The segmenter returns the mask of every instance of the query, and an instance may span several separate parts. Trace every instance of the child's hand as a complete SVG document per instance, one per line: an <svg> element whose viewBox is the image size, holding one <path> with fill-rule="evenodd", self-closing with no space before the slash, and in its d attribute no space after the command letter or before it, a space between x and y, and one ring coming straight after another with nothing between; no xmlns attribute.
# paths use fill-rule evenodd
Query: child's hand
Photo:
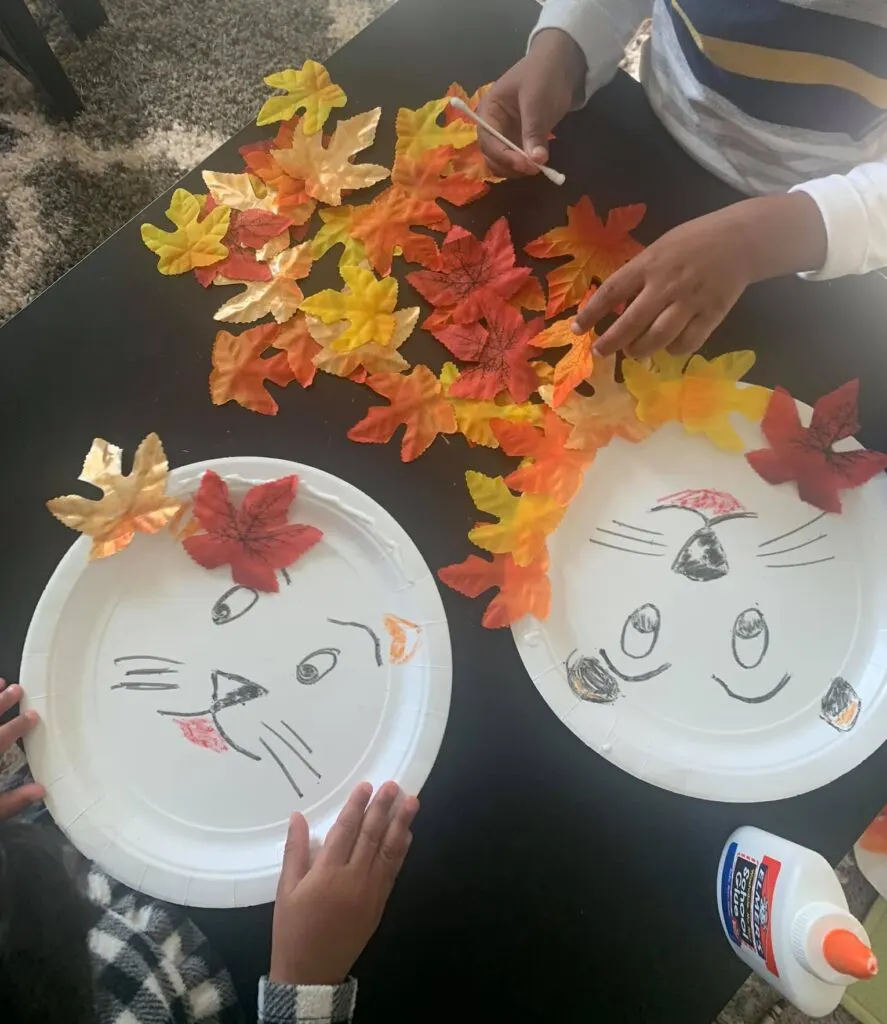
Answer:
<svg viewBox="0 0 887 1024"><path fill-rule="evenodd" d="M825 262L827 243L826 230L817 206L806 193L798 193L747 200L686 223L668 232L605 281L576 317L574 330L583 333L624 303L631 304L595 344L595 352L608 356L619 350L634 358L644 358L665 347L674 355L691 354L700 348L750 283L790 273L819 268Z"/></svg>
<svg viewBox="0 0 887 1024"><path fill-rule="evenodd" d="M4 793L0 794L0 821L8 819L19 813L31 804L43 799L45 792L44 786L34 783L30 783ZM16 741L26 735L38 724L39 718L36 712L30 711L15 717L4 725L0 725L0 755L6 753ZM5 680L0 680L0 718L18 703L22 695L21 687L16 684L7 685Z"/></svg>
<svg viewBox="0 0 887 1024"><path fill-rule="evenodd" d="M479 113L503 134L524 149L540 164L548 160L548 140L550 132L573 106L586 71L584 55L572 38L560 30L546 29L535 38L528 54L501 77L480 101ZM479 141L488 163L495 174L505 178L540 173L533 163L510 150L488 133L479 129Z"/></svg>
<svg viewBox="0 0 887 1024"><path fill-rule="evenodd" d="M270 981L297 985L332 985L342 983L379 924L388 898L411 843L410 825L420 806L416 797L405 797L396 810L392 808L401 791L393 781L382 785L367 809L373 787L364 782L352 792L314 862L309 868L309 836L307 822L302 814L292 815L274 911Z"/></svg>

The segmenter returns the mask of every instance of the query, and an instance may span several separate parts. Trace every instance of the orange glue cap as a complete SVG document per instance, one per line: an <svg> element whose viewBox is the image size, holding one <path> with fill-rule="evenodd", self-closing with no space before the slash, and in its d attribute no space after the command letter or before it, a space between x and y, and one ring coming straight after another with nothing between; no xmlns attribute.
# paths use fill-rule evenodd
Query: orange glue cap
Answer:
<svg viewBox="0 0 887 1024"><path fill-rule="evenodd" d="M823 955L830 966L840 973L860 979L872 978L878 971L878 961L872 950L850 930L837 928L828 932L823 940Z"/></svg>

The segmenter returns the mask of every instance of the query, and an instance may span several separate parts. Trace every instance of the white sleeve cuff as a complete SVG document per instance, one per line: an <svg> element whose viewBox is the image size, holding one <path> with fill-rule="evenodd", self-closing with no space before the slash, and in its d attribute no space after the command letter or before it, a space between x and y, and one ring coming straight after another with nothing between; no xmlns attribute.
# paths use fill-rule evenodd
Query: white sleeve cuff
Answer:
<svg viewBox="0 0 887 1024"><path fill-rule="evenodd" d="M584 94L581 98L580 105L613 77L623 56L625 47L652 5L652 0L622 0L602 6L595 0L547 0L543 7L539 20L529 39L530 46L538 33L546 29L560 29L570 36L582 50L585 56L587 68Z"/></svg>
<svg viewBox="0 0 887 1024"><path fill-rule="evenodd" d="M819 271L805 273L800 276L813 280L823 280L864 273L887 266L887 163L873 162L856 166L846 175L833 175L800 184L790 191L803 191L814 200L823 218L827 235L827 254L825 263Z"/></svg>

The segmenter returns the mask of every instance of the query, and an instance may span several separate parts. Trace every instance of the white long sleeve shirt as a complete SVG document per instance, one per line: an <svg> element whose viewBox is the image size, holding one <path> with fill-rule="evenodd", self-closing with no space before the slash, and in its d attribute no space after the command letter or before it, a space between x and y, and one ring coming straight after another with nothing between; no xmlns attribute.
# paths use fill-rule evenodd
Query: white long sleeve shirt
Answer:
<svg viewBox="0 0 887 1024"><path fill-rule="evenodd" d="M819 206L827 231L828 249L824 267L807 277L822 279L862 273L887 266L887 0L547 0L533 35L547 28L559 28L571 36L586 55L585 100L613 76L629 39L646 16L653 15L653 33L642 63L642 80L653 108L678 143L706 168L746 194L769 194L798 189L807 192Z"/></svg>

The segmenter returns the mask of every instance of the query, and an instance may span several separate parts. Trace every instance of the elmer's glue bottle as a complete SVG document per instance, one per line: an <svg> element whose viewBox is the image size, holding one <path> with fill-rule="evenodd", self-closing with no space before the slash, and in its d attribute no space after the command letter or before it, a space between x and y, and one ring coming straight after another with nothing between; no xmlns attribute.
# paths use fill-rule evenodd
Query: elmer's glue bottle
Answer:
<svg viewBox="0 0 887 1024"><path fill-rule="evenodd" d="M876 975L878 964L863 926L849 912L843 890L832 868L820 854L752 826L738 828L730 837L719 861L717 897L721 922L737 955L805 1014L816 1018L834 1011L850 983Z"/></svg>

